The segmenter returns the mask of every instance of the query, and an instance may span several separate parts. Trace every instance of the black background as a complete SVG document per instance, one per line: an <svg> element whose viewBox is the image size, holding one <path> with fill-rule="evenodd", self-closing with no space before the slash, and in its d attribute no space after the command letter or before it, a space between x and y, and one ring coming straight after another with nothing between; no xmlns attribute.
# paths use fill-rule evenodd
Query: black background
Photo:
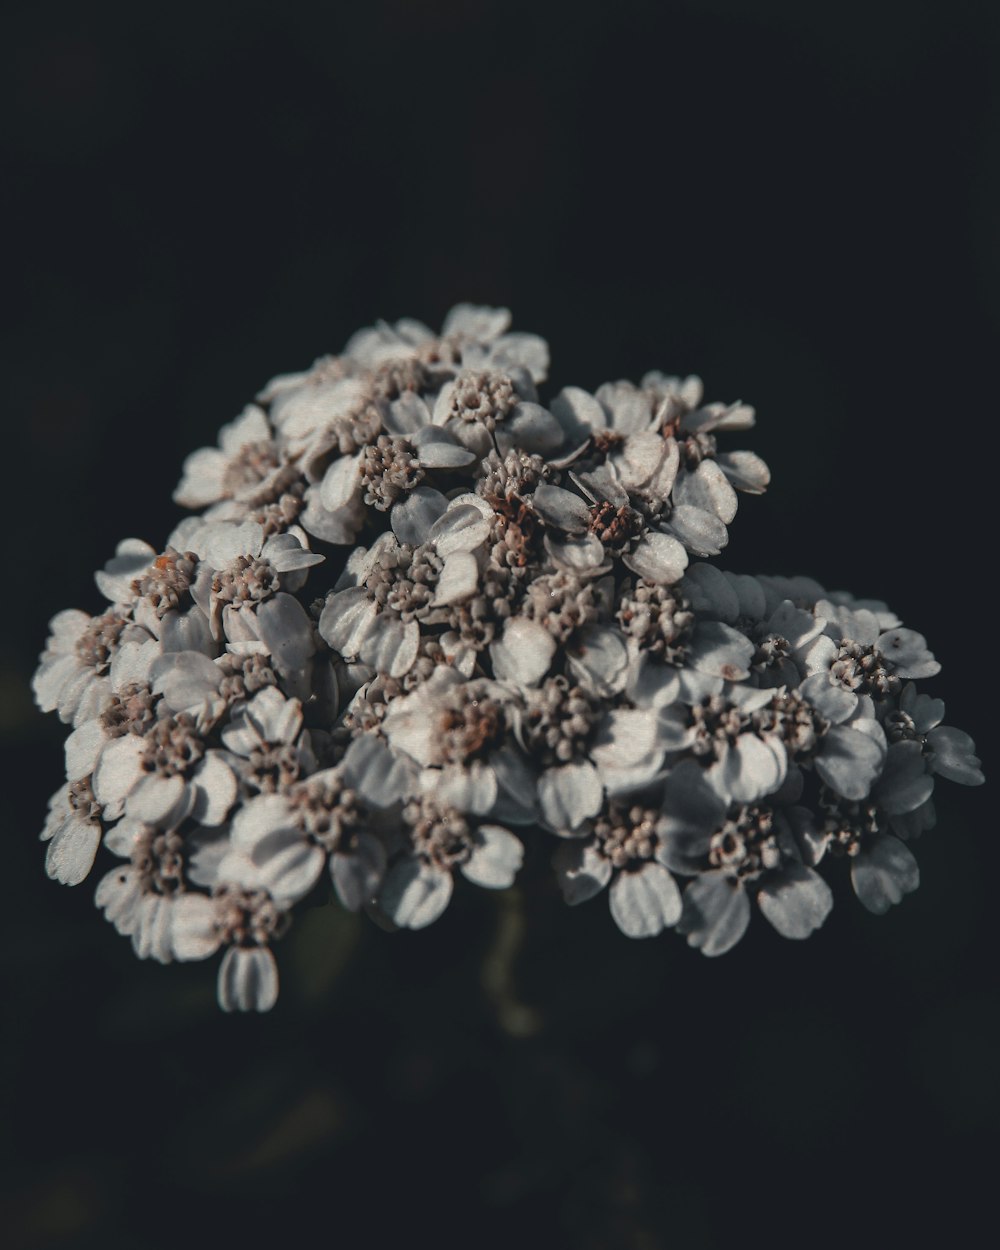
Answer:
<svg viewBox="0 0 1000 1250"><path fill-rule="evenodd" d="M940 786L939 827L917 848L925 883L886 918L868 917L839 879L833 917L806 945L783 942L758 921L735 952L708 962L672 936L641 944L620 937L600 900L574 912L529 897L513 987L502 984L495 932L503 902L466 892L427 933L391 937L328 908L310 913L280 948L283 996L270 1017L230 1019L215 1010L212 967L142 965L92 908L92 883L67 892L45 878L36 837L61 776L63 727L33 710L27 683L55 610L100 605L91 575L126 534L161 543L180 514L169 501L181 464L273 374L304 367L377 317L416 316L435 326L458 299L511 306L517 327L550 339L555 388L662 370L702 375L710 398L753 402L760 424L747 441L773 468L770 494L743 502L723 565L741 571L809 573L829 585L881 597L926 637L945 669L926 689L947 699L948 721L972 732L992 776L996 654L993 550L1000 195L997 5L769 0L576 6L373 0L363 5L25 5L4 19L2 62L4 489L2 704L4 830L1 1228L17 1249L348 1238L351 1244L547 1244L644 1250L741 1242L885 1244L918 1233L965 1241L988 1212L1000 1096L994 888L998 859L992 790Z"/></svg>

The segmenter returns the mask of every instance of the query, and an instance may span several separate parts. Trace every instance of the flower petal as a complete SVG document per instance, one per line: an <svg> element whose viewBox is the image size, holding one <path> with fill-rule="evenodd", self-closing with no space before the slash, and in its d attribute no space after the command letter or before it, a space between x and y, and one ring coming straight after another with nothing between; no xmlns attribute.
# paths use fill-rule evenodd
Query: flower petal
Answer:
<svg viewBox="0 0 1000 1250"><path fill-rule="evenodd" d="M883 914L891 906L900 902L904 895L916 889L919 884L919 867L913 855L901 841L891 835L878 835L870 846L858 854L851 862L851 878L856 894L863 905L872 913Z"/></svg>
<svg viewBox="0 0 1000 1250"><path fill-rule="evenodd" d="M524 850L522 843L514 834L500 825L480 825L473 834L473 850L471 856L461 867L462 874L474 884L487 888L501 889L511 886L523 862Z"/></svg>
<svg viewBox="0 0 1000 1250"><path fill-rule="evenodd" d="M278 994L278 977L277 966L269 947L231 947L226 951L219 969L217 991L219 1004L224 1011L269 1011L275 1004Z"/></svg>
<svg viewBox="0 0 1000 1250"><path fill-rule="evenodd" d="M603 801L603 787L597 770L587 761L547 769L540 777L538 785L539 803L543 819L553 831L563 834L570 834L579 828L585 820L597 814Z"/></svg>
<svg viewBox="0 0 1000 1250"><path fill-rule="evenodd" d="M684 892L682 915L677 924L678 931L687 935L688 944L699 949L705 956L716 956L724 953L737 944L746 930L750 917L750 905L745 890L721 872L709 872L691 882Z"/></svg>
<svg viewBox="0 0 1000 1250"><path fill-rule="evenodd" d="M378 899L379 906L397 927L413 929L423 928L437 920L448 906L453 890L453 881L450 873L424 864L414 858L405 858L390 867L383 882Z"/></svg>
<svg viewBox="0 0 1000 1250"><path fill-rule="evenodd" d="M762 913L782 937L799 940L807 937L822 925L833 907L833 895L828 885L813 869L801 864L789 864L779 876L761 887L757 900Z"/></svg>
<svg viewBox="0 0 1000 1250"><path fill-rule="evenodd" d="M609 902L611 913L620 930L628 937L639 938L656 936L666 927L676 924L682 914L682 897L676 883L667 869L658 863L650 861L644 864L640 870L619 872L609 891Z"/></svg>

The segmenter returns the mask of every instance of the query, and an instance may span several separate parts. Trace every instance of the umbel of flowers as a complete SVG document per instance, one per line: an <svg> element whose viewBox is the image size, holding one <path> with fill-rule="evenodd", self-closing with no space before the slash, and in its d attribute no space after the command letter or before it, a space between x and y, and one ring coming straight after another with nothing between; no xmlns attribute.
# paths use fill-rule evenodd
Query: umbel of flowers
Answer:
<svg viewBox="0 0 1000 1250"><path fill-rule="evenodd" d="M736 575L712 563L725 546L741 493L762 493L770 471L738 438L756 419L745 403L704 402L701 380L654 373L587 391L569 386L540 402L550 354L543 338L510 331L507 310L458 305L438 333L411 319L366 329L306 371L274 378L209 447L188 457L174 500L192 511L159 548L129 537L95 578L105 606L57 613L33 684L38 705L72 727L65 745L66 780L53 797L43 834L50 877L77 886L97 868L96 904L141 958L193 960L219 956L218 999L224 1010L269 1010L279 993L274 948L306 896L324 895L389 927L419 929L439 919L457 888L512 886L530 842L570 905L604 893L617 928L636 939L675 929L706 956L724 953L742 938L755 907L783 937L803 939L824 922L834 902L823 871L845 856L860 903L881 913L919 884L911 842L935 822L932 794L938 777L972 786L983 780L970 737L944 723L944 704L918 687L940 669L923 639L881 603L828 592L810 578Z"/></svg>

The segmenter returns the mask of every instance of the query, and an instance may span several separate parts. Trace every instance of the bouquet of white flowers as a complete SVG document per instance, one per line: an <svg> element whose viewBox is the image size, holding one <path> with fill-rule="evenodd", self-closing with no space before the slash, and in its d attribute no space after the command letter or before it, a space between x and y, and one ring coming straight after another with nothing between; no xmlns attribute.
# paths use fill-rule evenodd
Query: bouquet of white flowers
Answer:
<svg viewBox="0 0 1000 1250"><path fill-rule="evenodd" d="M783 937L804 938L825 921L834 901L822 869L845 856L859 901L880 913L919 884L910 841L934 824L934 781L983 782L970 737L944 724L944 705L916 685L940 670L924 639L879 602L826 591L810 578L732 574L710 562L725 546L741 492L762 493L770 471L752 451L726 449L727 436L754 426L751 406L703 401L701 380L654 373L587 391L569 386L541 404L549 348L539 336L510 332L508 310L458 305L437 334L411 319L366 329L304 373L275 377L211 447L189 456L174 499L192 510L160 549L130 537L96 577L106 610L59 612L33 684L38 704L73 727L66 743L66 782L53 797L45 830L48 875L71 886L88 878L102 845L118 862L100 877L95 902L141 958L199 960L222 950L217 993L224 1010L270 1009L279 989L272 947L304 899L326 890L387 928L423 928L444 912L460 877L478 887L506 889L522 870L555 872L564 900L575 905L607 889L611 915L623 934L641 939L674 927L707 956L728 951L747 930L753 903Z"/></svg>

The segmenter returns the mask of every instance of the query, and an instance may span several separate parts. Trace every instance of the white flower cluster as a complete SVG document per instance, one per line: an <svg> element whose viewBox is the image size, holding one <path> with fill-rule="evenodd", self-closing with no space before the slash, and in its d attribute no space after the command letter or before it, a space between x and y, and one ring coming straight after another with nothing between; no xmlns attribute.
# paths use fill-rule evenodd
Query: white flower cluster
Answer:
<svg viewBox="0 0 1000 1250"><path fill-rule="evenodd" d="M725 546L740 492L763 492L770 472L752 451L720 449L720 440L755 424L750 406L703 402L701 380L653 373L586 391L567 386L542 406L536 388L547 376L548 346L535 335L510 333L508 311L459 305L438 334L411 320L365 330L304 373L275 378L210 447L188 457L175 501L201 513L181 521L162 550L128 538L95 579L109 606L97 614L59 612L33 684L38 704L67 722L66 783L52 799L45 831L48 875L72 886L88 877L102 845L119 862L100 877L95 902L141 958L197 960L222 951L217 994L224 1010L270 1009L279 989L272 944L289 926L297 903L330 885L343 907L365 910L386 927L423 928L443 914L460 875L477 887L508 888L528 851L554 868L564 899L577 904L607 888L611 914L625 935L646 938L674 926L707 956L729 950L746 930L753 901L782 936L803 939L827 918L833 897L817 867L843 855L861 903L879 913L918 885L917 865L907 843L935 822L931 795L937 776L972 785L982 781L972 742L915 683L939 670L923 639L878 603L829 594L811 580L735 575L706 562Z"/></svg>

